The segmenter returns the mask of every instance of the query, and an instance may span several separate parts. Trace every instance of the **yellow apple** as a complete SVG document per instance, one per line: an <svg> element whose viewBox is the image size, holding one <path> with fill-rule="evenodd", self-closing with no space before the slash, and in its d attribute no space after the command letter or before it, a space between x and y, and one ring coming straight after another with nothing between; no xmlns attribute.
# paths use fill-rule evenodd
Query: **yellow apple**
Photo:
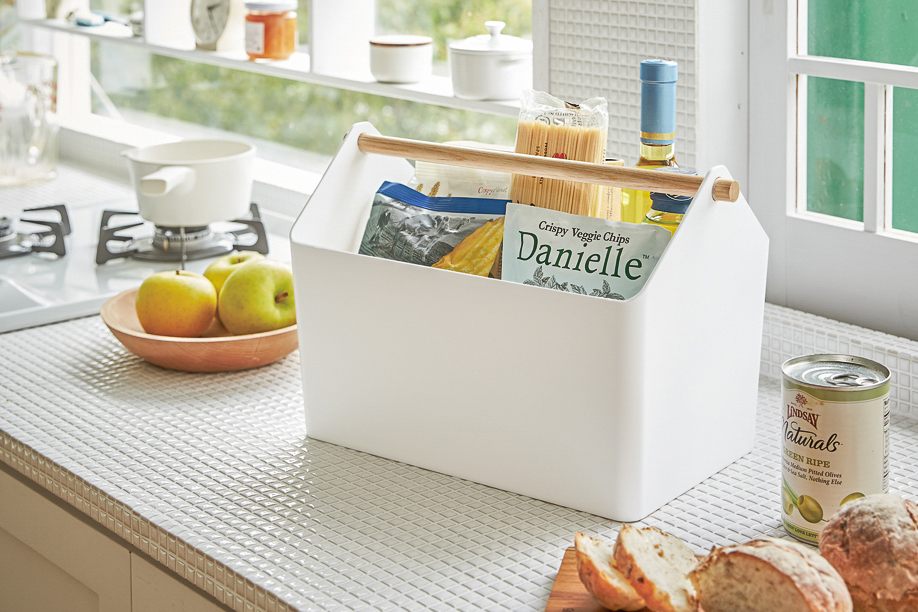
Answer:
<svg viewBox="0 0 918 612"><path fill-rule="evenodd" d="M220 291L227 277L240 265L251 260L264 258L263 254L253 251L243 251L241 252L233 252L217 259L208 266L203 274L207 278L212 282L219 296Z"/></svg>
<svg viewBox="0 0 918 612"><path fill-rule="evenodd" d="M253 260L240 265L228 276L220 292L218 304L220 320L229 332L236 335L264 332L293 325L296 321L292 270L288 265L269 258Z"/></svg>
<svg viewBox="0 0 918 612"><path fill-rule="evenodd" d="M141 325L146 333L157 335L181 337L198 337L206 331L214 320L217 303L217 294L212 283L202 275L187 270L175 270L151 274L141 285L137 293L135 305L137 315Z"/></svg>

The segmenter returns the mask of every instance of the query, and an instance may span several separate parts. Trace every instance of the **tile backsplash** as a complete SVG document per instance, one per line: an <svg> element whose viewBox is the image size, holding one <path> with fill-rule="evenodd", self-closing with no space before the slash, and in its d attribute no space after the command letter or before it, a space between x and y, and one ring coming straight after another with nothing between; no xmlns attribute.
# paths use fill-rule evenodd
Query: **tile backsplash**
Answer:
<svg viewBox="0 0 918 612"><path fill-rule="evenodd" d="M697 167L696 142L698 90L696 86L696 0L645 0L641 2L630 0L549 0L548 5L550 61L549 72L549 92L566 100L579 102L595 96L602 96L609 101L608 156L624 158L628 167L637 161L637 142L640 131L640 88L638 80L638 67L642 59L660 57L679 62L679 78L676 88L676 115L677 155L680 165L691 168Z"/></svg>
<svg viewBox="0 0 918 612"><path fill-rule="evenodd" d="M906 416L918 420L918 342L839 322L818 316L766 303L764 322L760 374L781 379L781 364L792 357L820 353L837 353L864 357L878 362L889 368L891 373L890 386L891 410L893 414Z"/></svg>

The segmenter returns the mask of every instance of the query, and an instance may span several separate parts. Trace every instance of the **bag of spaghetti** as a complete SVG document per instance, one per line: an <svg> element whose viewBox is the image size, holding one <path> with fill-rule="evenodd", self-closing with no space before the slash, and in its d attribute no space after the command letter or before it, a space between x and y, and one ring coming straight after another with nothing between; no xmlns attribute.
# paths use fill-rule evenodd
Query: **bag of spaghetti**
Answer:
<svg viewBox="0 0 918 612"><path fill-rule="evenodd" d="M493 265L500 243L507 199L456 197L433 197L427 196L403 184L385 181L375 195L359 249L360 254L485 276Z"/></svg>
<svg viewBox="0 0 918 612"><path fill-rule="evenodd" d="M545 92L526 90L522 96L515 149L516 153L604 164L608 118L607 103L604 98L597 97L575 104L563 101ZM563 211L570 214L607 217L603 210L605 189L597 185L565 180L514 174L511 181L510 201Z"/></svg>
<svg viewBox="0 0 918 612"><path fill-rule="evenodd" d="M622 300L630 298L639 292L656 265L671 237L669 230L659 226L614 221L564 213L559 211L509 203L506 212L501 264L503 280L592 296Z"/></svg>

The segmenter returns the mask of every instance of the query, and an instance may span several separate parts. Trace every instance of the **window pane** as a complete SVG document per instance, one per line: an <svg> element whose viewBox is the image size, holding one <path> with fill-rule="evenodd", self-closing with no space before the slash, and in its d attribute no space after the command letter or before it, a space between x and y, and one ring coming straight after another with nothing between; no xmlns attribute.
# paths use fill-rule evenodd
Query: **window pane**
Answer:
<svg viewBox="0 0 918 612"><path fill-rule="evenodd" d="M19 41L19 33L16 27L17 21L15 2L12 0L0 0L0 52L10 52L20 48Z"/></svg>
<svg viewBox="0 0 918 612"><path fill-rule="evenodd" d="M893 156L892 225L894 229L914 232L918 232L918 165L918 91L909 89L895 88L893 96Z"/></svg>
<svg viewBox="0 0 918 612"><path fill-rule="evenodd" d="M857 221L863 221L864 123L864 88L862 83L807 77L807 210Z"/></svg>
<svg viewBox="0 0 918 612"><path fill-rule="evenodd" d="M513 118L496 116L380 97L153 55L143 50L110 43L94 42L92 71L100 86L93 97L93 112L115 117L185 137L193 137L203 133L199 126L233 132L264 141L259 147L261 156L296 165L308 164L309 170L322 171L351 125L360 121L369 121L385 135L434 141L469 140L513 146L517 121ZM279 145L272 153L271 142Z"/></svg>
<svg viewBox="0 0 918 612"><path fill-rule="evenodd" d="M142 12L143 8L143 0L90 0L90 9L98 11L103 11L125 16L138 11ZM298 36L299 45L304 45L307 43L308 21L307 11L310 0L298 0L297 16ZM177 17L184 18L184 14Z"/></svg>
<svg viewBox="0 0 918 612"><path fill-rule="evenodd" d="M918 67L918 4L913 0L808 0L808 54L898 64Z"/></svg>
<svg viewBox="0 0 918 612"><path fill-rule="evenodd" d="M450 41L488 33L484 22L494 20L506 22L502 33L523 38L531 38L531 0L488 0L471 3L463 0L377 0L376 30L378 34L413 34L431 36L434 40L434 62L445 63L447 59L447 46Z"/></svg>

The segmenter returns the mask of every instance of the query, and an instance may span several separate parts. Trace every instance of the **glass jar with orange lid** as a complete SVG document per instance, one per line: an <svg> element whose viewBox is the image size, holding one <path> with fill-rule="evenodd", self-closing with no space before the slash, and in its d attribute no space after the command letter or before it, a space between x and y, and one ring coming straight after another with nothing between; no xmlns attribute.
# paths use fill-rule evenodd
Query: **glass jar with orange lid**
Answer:
<svg viewBox="0 0 918 612"><path fill-rule="evenodd" d="M250 59L258 61L287 59L295 52L297 40L297 4L295 0L283 1L247 0L245 4L247 11L245 26L245 44L246 52Z"/></svg>

